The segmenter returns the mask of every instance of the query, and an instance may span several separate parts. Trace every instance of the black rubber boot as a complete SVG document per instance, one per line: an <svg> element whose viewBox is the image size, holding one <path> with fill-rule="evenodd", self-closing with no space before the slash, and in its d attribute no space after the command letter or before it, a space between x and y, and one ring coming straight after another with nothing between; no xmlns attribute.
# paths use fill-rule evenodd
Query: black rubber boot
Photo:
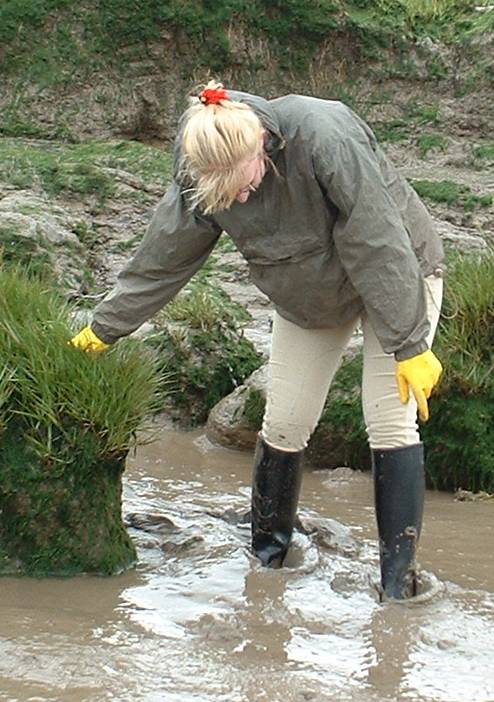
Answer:
<svg viewBox="0 0 494 702"><path fill-rule="evenodd" d="M292 535L297 508L302 476L302 462L303 452L284 451L271 447L259 436L257 443L254 461L251 516L252 530L252 548L254 553L265 567L280 568L286 555Z"/></svg>
<svg viewBox="0 0 494 702"><path fill-rule="evenodd" d="M381 582L383 594L388 598L405 599L416 595L417 587L415 564L415 554L422 524L425 488L423 444L419 443L408 447L372 451L376 516L380 543Z"/></svg>

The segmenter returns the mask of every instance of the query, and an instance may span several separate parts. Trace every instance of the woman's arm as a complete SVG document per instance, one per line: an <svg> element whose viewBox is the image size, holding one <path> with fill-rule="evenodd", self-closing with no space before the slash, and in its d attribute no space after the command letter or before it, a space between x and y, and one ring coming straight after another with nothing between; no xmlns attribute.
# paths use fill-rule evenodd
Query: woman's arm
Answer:
<svg viewBox="0 0 494 702"><path fill-rule="evenodd" d="M178 185L173 181L160 203L150 223L145 236L135 255L119 274L115 287L95 309L91 329L101 341L110 344L132 332L170 301L204 263L212 250L221 232L220 228L198 214L188 210Z"/></svg>

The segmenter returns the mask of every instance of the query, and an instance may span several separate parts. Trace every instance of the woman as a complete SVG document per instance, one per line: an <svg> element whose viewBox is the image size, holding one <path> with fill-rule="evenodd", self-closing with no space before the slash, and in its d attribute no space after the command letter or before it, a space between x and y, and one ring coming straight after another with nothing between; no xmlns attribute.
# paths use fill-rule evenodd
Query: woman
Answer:
<svg viewBox="0 0 494 702"><path fill-rule="evenodd" d="M95 310L93 321L72 342L83 349L101 349L133 331L174 297L206 260L222 231L227 231L249 264L251 278L275 305L267 407L255 456L252 498L252 549L265 566L281 567L290 542L301 481L303 452L322 412L326 396L346 346L357 325L363 325L363 410L372 455L381 561L382 588L385 596L402 599L416 593L415 550L421 527L424 496L423 449L417 427L417 408L424 422L428 417L427 400L441 373L441 365L430 349L439 314L442 292L443 250L428 213L416 194L385 157L369 127L343 103L290 94L270 101L250 94L224 90L221 84L210 83L182 117L175 150L175 177L157 209L137 253L120 274L115 288Z"/></svg>

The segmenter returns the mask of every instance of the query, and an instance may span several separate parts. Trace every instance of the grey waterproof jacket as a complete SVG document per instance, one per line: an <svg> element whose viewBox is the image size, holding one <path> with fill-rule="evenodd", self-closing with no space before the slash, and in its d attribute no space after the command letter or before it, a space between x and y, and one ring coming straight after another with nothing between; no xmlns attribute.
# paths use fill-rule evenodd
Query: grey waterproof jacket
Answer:
<svg viewBox="0 0 494 702"><path fill-rule="evenodd" d="M96 307L91 327L98 337L109 344L132 332L174 297L206 260L222 231L227 231L247 261L252 281L270 298L279 314L303 328L333 328L358 318L365 310L384 351L401 361L427 350L428 325L423 277L442 274L443 248L427 211L413 189L386 158L370 128L343 103L292 94L269 101L253 95L230 91L231 98L247 103L258 115L268 133L266 149L276 168L268 170L257 192L252 192L246 204L235 202L230 209L208 216L189 208L185 186L176 176L156 210L140 247L120 274L114 290ZM180 172L180 132L176 149L176 175Z"/></svg>

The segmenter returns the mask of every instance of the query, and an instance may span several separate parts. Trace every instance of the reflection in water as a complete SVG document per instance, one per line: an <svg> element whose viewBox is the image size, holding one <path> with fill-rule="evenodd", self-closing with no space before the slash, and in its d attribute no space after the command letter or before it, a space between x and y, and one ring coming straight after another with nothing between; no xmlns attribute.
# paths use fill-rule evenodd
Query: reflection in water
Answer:
<svg viewBox="0 0 494 702"><path fill-rule="evenodd" d="M84 577L38 581L7 578L0 581L0 702L273 702L395 702L494 702L494 548L492 504L458 504L448 495L428 494L425 527L420 552L421 564L438 575L444 584L420 603L379 604L375 586L379 573L370 476L345 471L305 473L301 504L302 531L297 532L284 569L276 571L263 570L249 552L249 530L239 519L249 505L251 456L212 447L199 432L185 434L164 429L159 439L130 459L125 489L125 517L139 553L138 569L113 578Z"/></svg>
<svg viewBox="0 0 494 702"><path fill-rule="evenodd" d="M405 605L394 604L377 608L370 620L367 633L369 644L375 652L375 662L368 670L368 681L387 699L399 698L404 692L403 687L404 679L410 664L410 648L417 642L419 629L415 611Z"/></svg>

